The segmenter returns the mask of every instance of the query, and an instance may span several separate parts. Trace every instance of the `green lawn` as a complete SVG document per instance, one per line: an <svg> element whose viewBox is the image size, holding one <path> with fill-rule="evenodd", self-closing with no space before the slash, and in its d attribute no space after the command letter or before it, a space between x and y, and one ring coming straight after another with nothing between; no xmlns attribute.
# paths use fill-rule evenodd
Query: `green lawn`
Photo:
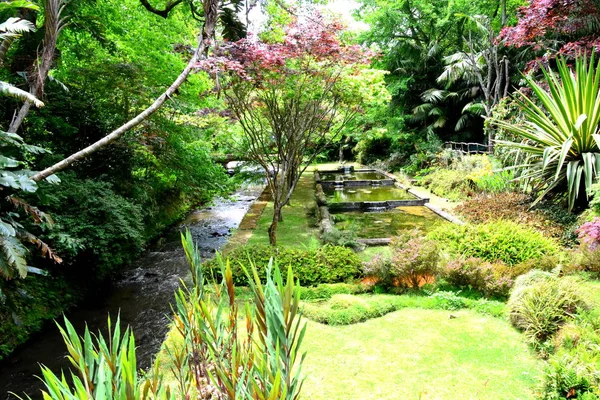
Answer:
<svg viewBox="0 0 600 400"><path fill-rule="evenodd" d="M303 398L313 400L366 399L532 399L532 392L537 382L541 364L527 347L522 337L503 320L468 311L453 311L404 309L379 318L348 326L328 326L309 321L306 337L302 349L308 353L303 370L307 377L303 391ZM450 320L450 313L457 317Z"/></svg>
<svg viewBox="0 0 600 400"><path fill-rule="evenodd" d="M314 180L312 172L307 172L302 175L294 192L291 198L290 204L284 207L283 212L283 222L279 223L278 228L278 245L289 247L302 247L319 246L318 237L318 230L315 225L315 218L310 216L311 210L314 210L315 205L314 192ZM271 202L266 207L256 227L247 243L248 245L265 244L269 244L268 235L268 228L271 223L273 212L273 207Z"/></svg>

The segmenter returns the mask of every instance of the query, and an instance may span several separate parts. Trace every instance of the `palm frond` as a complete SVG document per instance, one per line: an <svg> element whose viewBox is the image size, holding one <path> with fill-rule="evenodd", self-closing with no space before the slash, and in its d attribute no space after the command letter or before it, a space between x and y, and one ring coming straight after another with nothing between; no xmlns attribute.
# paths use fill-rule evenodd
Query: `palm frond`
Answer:
<svg viewBox="0 0 600 400"><path fill-rule="evenodd" d="M18 88L4 81L0 81L0 94L6 96L15 98L20 100L29 102L33 104L39 108L44 106L44 103L35 97L35 96L28 92Z"/></svg>
<svg viewBox="0 0 600 400"><path fill-rule="evenodd" d="M0 24L0 39L12 38L20 36L22 33L34 31L36 26L30 21L14 17L10 17L5 21Z"/></svg>

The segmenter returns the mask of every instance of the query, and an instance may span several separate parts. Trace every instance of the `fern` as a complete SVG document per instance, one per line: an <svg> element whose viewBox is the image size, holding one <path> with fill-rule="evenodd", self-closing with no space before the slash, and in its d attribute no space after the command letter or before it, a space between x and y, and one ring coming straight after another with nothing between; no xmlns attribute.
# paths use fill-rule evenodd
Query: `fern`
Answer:
<svg viewBox="0 0 600 400"><path fill-rule="evenodd" d="M9 236L0 236L0 252L4 256L0 265L0 273L5 279L9 279L13 278L16 272L20 278L24 278L27 274L26 254L28 251L17 238Z"/></svg>

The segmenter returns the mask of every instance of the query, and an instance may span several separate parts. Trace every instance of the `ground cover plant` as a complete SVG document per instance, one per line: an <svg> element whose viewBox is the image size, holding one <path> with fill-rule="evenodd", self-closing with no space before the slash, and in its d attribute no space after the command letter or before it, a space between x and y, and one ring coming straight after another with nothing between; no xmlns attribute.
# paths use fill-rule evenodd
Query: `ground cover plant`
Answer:
<svg viewBox="0 0 600 400"><path fill-rule="evenodd" d="M510 220L517 223L530 226L540 231L553 238L567 240L572 230L572 226L576 220L576 216L562 212L567 217L567 221L559 220L549 213L547 209L552 209L551 205L547 203L547 207L531 209L531 197L523 193L513 192L503 192L495 194L480 194L458 205L454 210L458 214L466 221L477 224L499 220Z"/></svg>

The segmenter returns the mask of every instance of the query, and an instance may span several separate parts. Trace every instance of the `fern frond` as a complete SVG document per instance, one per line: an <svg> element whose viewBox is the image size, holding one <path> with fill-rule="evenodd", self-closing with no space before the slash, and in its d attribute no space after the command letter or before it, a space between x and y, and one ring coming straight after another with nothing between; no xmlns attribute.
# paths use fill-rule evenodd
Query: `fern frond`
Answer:
<svg viewBox="0 0 600 400"><path fill-rule="evenodd" d="M2 274L9 279L15 276L15 272L21 278L25 278L27 274L26 256L27 250L17 238L8 236L2 236L0 239L0 251L7 266L5 271L2 270L2 266L0 266L0 274Z"/></svg>

